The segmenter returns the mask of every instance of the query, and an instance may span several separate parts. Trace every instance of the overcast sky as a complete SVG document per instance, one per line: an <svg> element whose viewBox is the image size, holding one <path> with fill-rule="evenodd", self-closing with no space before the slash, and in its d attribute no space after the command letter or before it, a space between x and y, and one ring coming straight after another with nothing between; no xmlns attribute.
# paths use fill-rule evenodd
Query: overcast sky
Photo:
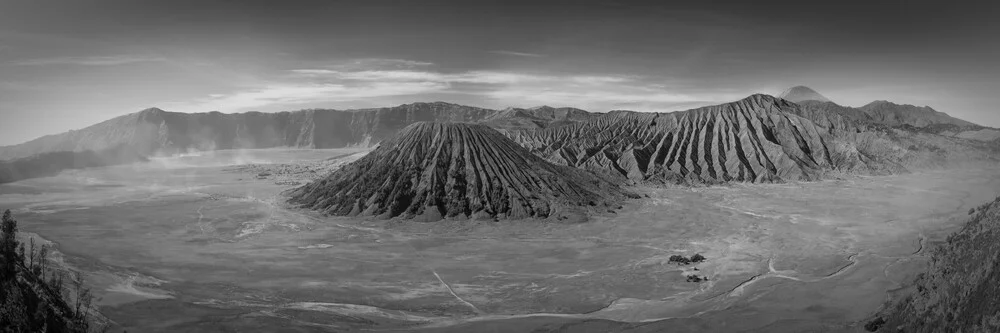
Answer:
<svg viewBox="0 0 1000 333"><path fill-rule="evenodd" d="M1000 126L1000 13L995 5L902 1L825 1L818 6L806 1L691 1L686 5L640 5L611 1L520 2L452 1L321 1L311 2L273 1L268 5L239 1L0 1L0 145L15 144L44 135L80 128L120 115L155 106L169 111L196 112L280 111L307 108L358 108L437 100L483 107L575 106L589 110L673 111L732 101L758 92L776 95L792 85L807 85L842 105L859 106L878 99L932 107L963 119L990 126Z"/></svg>

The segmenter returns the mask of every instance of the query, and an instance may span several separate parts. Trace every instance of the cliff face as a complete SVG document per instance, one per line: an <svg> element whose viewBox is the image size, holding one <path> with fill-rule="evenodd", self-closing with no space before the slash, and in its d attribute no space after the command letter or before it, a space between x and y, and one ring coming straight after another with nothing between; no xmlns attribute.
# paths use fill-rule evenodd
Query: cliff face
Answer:
<svg viewBox="0 0 1000 333"><path fill-rule="evenodd" d="M395 107L355 110L307 110L291 112L266 113L254 112L227 114L216 112L192 114L169 112L154 108L112 119L80 130L44 137L19 145L0 147L0 159L22 158L42 153L64 151L103 150L120 146L129 146L146 155L161 153L168 154L194 150L287 147L314 148L336 148L349 146L374 144L397 133L401 129L418 121L455 122L479 122L499 117L501 111L437 102L433 103L414 103ZM544 123L563 120L559 117L540 118L530 114L532 120ZM506 122L498 121L497 126L502 127L518 119L517 115L504 117Z"/></svg>
<svg viewBox="0 0 1000 333"><path fill-rule="evenodd" d="M817 178L821 169L829 167L832 162L819 128L810 121L793 113L797 106L787 101L766 95L754 95L740 101L681 112L663 113L614 112L586 122L544 130L507 132L510 136L533 152L554 162L580 168L606 172L635 180L648 179L688 179L707 182L792 180Z"/></svg>
<svg viewBox="0 0 1000 333"><path fill-rule="evenodd" d="M499 111L498 113L482 122L482 123L496 128L513 129L537 129L562 126L590 120L594 118L599 117L602 113L592 113L580 109L564 107L565 108L555 108L547 106L541 106L527 109L515 108L510 108Z"/></svg>
<svg viewBox="0 0 1000 333"><path fill-rule="evenodd" d="M120 147L99 151L82 151L78 152L64 151L39 154L34 156L6 161L0 161L0 184L32 178L51 176L68 169L76 169L124 164L147 161L146 158L127 148Z"/></svg>
<svg viewBox="0 0 1000 333"><path fill-rule="evenodd" d="M619 187L584 171L551 164L530 153L494 129L481 125L454 123L420 123L411 125L364 157L334 172L325 178L291 191L291 202L332 215L368 215L386 218L399 217L432 221L447 217L502 218L577 218L581 211L612 208L626 195Z"/></svg>
<svg viewBox="0 0 1000 333"><path fill-rule="evenodd" d="M996 200L971 211L972 216L963 229L948 238L947 243L934 250L927 270L919 276L913 285L907 287L898 298L887 304L886 308L867 324L867 331L890 332L1000 332L1000 243L1000 197Z"/></svg>

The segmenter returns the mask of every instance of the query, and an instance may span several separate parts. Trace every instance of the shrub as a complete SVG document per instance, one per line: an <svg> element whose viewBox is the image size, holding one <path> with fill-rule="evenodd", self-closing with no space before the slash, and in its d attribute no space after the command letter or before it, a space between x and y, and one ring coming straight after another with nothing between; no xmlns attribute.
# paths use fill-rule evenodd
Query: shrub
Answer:
<svg viewBox="0 0 1000 333"><path fill-rule="evenodd" d="M673 255L669 258L669 262L677 262L675 263L686 265L691 263L690 259L686 257L678 255Z"/></svg>
<svg viewBox="0 0 1000 333"><path fill-rule="evenodd" d="M82 274L78 273L72 281L74 297L72 303L64 293L64 278L62 272L48 267L49 247L42 245L36 253L33 239L30 243L29 253L25 254L25 246L16 240L17 222L8 210L3 213L0 240L0 332L88 332L91 327L90 317L92 297L88 288L84 287Z"/></svg>
<svg viewBox="0 0 1000 333"><path fill-rule="evenodd" d="M703 277L696 275L688 275L686 279L687 282L693 282L697 283L708 280L707 277Z"/></svg>
<svg viewBox="0 0 1000 333"><path fill-rule="evenodd" d="M874 332L878 330L885 324L885 320L881 317L877 317L877 318L867 323L864 327L866 331L870 332Z"/></svg>

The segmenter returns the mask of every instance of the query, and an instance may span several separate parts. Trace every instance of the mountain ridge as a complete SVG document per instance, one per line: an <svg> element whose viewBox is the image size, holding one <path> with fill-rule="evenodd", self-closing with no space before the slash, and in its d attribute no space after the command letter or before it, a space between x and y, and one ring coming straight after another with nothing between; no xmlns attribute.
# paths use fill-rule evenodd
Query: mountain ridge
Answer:
<svg viewBox="0 0 1000 333"><path fill-rule="evenodd" d="M631 111L614 111L590 121L557 128L511 134L514 139L538 155L559 163L591 170L600 170L635 181L651 179L688 180L703 182L799 180L817 179L820 170L829 165L831 158L825 149L817 128L812 122L793 113L796 104L768 95L756 94L738 101L684 111L665 113L642 113Z"/></svg>
<svg viewBox="0 0 1000 333"><path fill-rule="evenodd" d="M494 110L442 102L419 102L390 107L349 110L311 109L271 113L251 112L228 114L217 112L186 114L153 108L111 119L83 129L44 137L16 146L0 147L0 159L12 159L57 151L102 151L110 147L123 147L143 156L223 149L288 147L303 148L332 148L372 146L398 134L401 129L418 122L477 123L492 127L547 161L583 169L628 182L686 182L713 183L736 181L762 182L818 179L830 171L866 174L893 174L911 169L955 164L969 159L989 159L994 149L989 142L996 132L968 133L969 126L933 123L918 128L908 123L889 125L862 109L841 106L833 102L807 101L796 103L769 95L756 94L734 102L681 111L656 113L619 110L599 114L573 108L532 107ZM975 144L964 138L977 138L985 144ZM881 102L877 106L892 107L897 104Z"/></svg>
<svg viewBox="0 0 1000 333"><path fill-rule="evenodd" d="M579 121L585 117L536 117L548 110L536 110L522 116L516 115L501 117L502 111L441 102L418 102L389 107L346 110L322 109L309 109L268 113L254 111L228 114L219 112L185 113L165 111L158 108L148 108L141 111L113 118L85 128L41 137L21 144L0 147L0 160L29 157L41 153L65 151L103 150L124 145L132 146L137 152L147 155L170 154L194 150L288 147L309 148L334 148L372 145L394 134L407 125L420 121L455 122L481 122L492 119L491 125L497 127L529 125L546 127L554 123L564 124ZM580 110L572 114L590 113Z"/></svg>

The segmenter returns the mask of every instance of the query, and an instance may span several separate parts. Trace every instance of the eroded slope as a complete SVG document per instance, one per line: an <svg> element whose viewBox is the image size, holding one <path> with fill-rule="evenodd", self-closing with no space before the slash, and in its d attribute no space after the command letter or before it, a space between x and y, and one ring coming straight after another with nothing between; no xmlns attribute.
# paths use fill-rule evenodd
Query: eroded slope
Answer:
<svg viewBox="0 0 1000 333"><path fill-rule="evenodd" d="M421 122L407 127L369 154L322 179L292 191L290 201L332 215L372 215L387 218L396 217L438 220L444 217L503 218L577 218L580 211L617 207L617 202L626 195L620 188L587 172L553 164L533 155L497 131L486 126L460 123L433 123Z"/></svg>
<svg viewBox="0 0 1000 333"><path fill-rule="evenodd" d="M805 180L818 178L820 171L831 164L830 156L818 127L810 121L793 113L797 105L781 99L765 95L753 95L740 101L681 112L663 113L613 112L584 123L545 130L508 132L511 137L534 152L555 162L586 169L608 172L634 180L663 179L688 179L707 182L742 181Z"/></svg>

